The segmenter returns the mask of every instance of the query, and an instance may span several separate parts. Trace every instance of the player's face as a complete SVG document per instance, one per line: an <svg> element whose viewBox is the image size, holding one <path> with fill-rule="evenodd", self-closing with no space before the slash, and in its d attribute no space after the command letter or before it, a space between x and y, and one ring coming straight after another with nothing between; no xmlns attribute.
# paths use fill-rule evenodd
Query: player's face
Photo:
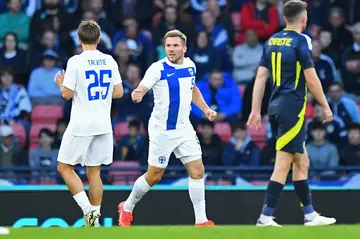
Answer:
<svg viewBox="0 0 360 239"><path fill-rule="evenodd" d="M165 41L165 50L167 57L169 61L175 64L178 64L184 57L184 55L186 51L186 46L180 37L168 37Z"/></svg>

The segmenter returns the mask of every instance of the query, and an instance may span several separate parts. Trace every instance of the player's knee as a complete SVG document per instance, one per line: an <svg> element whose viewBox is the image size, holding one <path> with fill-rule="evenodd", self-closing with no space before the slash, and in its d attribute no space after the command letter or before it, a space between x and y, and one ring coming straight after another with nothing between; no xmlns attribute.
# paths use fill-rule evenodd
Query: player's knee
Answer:
<svg viewBox="0 0 360 239"><path fill-rule="evenodd" d="M59 163L57 167L57 171L58 171L60 175L64 175L66 172L70 170L71 172L72 168L71 166Z"/></svg>
<svg viewBox="0 0 360 239"><path fill-rule="evenodd" d="M190 169L189 167L189 174L190 178L195 179L202 179L204 176L204 166L202 163L200 164L193 165Z"/></svg>
<svg viewBox="0 0 360 239"><path fill-rule="evenodd" d="M161 181L163 174L162 172L153 172L149 173L149 171L146 175L146 180L149 185L150 186L152 187L153 186L159 182Z"/></svg>
<svg viewBox="0 0 360 239"><path fill-rule="evenodd" d="M290 170L291 166L291 162L288 162L284 160L285 161L280 162L276 162L275 169L273 170L277 173L288 173Z"/></svg>

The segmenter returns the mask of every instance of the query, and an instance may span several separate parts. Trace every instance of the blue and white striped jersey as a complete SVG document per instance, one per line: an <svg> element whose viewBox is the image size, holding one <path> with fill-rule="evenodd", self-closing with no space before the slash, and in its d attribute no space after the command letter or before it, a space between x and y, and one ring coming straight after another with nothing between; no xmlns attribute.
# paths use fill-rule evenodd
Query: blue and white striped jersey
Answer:
<svg viewBox="0 0 360 239"><path fill-rule="evenodd" d="M153 89L154 99L154 106L149 123L149 127L151 127L162 130L172 130L185 128L191 124L189 117L191 109L192 96L193 88L195 84L195 80L196 68L194 62L189 58L185 58L182 65L172 64L166 57L152 64L147 70L143 79L140 83L142 85L148 89Z"/></svg>

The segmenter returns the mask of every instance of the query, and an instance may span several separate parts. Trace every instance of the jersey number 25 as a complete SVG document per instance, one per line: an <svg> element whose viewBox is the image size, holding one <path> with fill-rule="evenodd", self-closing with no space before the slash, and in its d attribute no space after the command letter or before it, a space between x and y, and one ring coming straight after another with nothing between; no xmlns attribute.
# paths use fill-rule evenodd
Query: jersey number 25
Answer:
<svg viewBox="0 0 360 239"><path fill-rule="evenodd" d="M112 77L112 71L110 70L100 70L99 73L94 70L88 70L90 71L85 71L86 79L89 80L93 77L90 76L93 76L94 82L89 84L88 89L87 87L88 95L88 99L89 101L98 100L100 99L100 90L98 89L92 94L91 90L93 87L97 87L106 88L106 90L105 94L103 94L101 89L101 97L103 100L107 98L110 82L104 82L104 77L107 76L110 78Z"/></svg>

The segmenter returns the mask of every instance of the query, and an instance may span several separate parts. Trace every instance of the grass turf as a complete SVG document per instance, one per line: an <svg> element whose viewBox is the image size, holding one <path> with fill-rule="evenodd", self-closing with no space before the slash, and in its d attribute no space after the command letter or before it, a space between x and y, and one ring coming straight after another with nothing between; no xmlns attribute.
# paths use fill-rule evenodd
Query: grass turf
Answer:
<svg viewBox="0 0 360 239"><path fill-rule="evenodd" d="M99 239L117 239L121 238L128 239L202 239L263 239L298 239L323 239L353 239L360 238L360 225L345 226L337 225L338 226L318 227L290 226L286 226L282 228L258 228L254 226L219 226L212 228L197 228L190 226L134 226L130 228L119 228L119 227L105 228L30 228L10 229L10 234L6 236L0 236L0 238L9 239L62 239L69 238L79 239L83 238L88 239L94 238Z"/></svg>

